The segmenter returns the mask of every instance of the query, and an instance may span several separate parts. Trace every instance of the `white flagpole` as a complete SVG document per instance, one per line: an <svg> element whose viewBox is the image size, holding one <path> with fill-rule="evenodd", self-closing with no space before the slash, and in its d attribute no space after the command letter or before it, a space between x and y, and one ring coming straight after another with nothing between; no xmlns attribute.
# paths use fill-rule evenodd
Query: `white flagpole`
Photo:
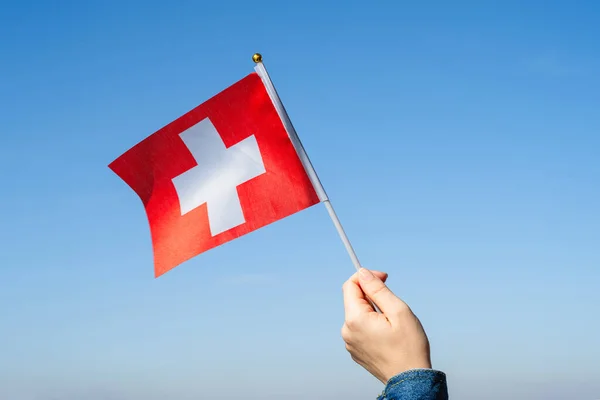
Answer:
<svg viewBox="0 0 600 400"><path fill-rule="evenodd" d="M315 189L320 200L325 206L342 241L357 271L361 269L361 264L339 219L313 166L305 150L284 106L262 61L262 55L257 53L252 56L255 63L255 70L261 78L272 101L297 152L302 163ZM381 312L375 304L369 300L376 311Z"/></svg>
<svg viewBox="0 0 600 400"><path fill-rule="evenodd" d="M262 61L262 56L257 53L253 55L253 60L256 64L255 69L257 73L261 78L274 105L294 146L305 169L314 187L321 202L323 202L349 255L357 271L362 267L355 252L349 240L317 174L306 152L283 104Z"/></svg>

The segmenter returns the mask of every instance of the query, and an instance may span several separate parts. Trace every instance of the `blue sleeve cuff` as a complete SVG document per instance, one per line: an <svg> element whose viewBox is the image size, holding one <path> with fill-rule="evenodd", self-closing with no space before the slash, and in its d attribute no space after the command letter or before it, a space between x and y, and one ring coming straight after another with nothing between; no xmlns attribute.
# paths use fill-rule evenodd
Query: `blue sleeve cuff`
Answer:
<svg viewBox="0 0 600 400"><path fill-rule="evenodd" d="M383 393L378 398L378 400L448 400L448 394L446 376L443 372L430 369L414 369L402 373L391 378L387 383Z"/></svg>

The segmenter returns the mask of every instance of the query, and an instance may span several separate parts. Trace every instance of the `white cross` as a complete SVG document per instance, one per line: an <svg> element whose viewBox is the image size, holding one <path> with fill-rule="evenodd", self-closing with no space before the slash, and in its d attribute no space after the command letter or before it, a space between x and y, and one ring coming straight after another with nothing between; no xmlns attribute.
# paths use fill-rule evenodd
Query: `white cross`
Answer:
<svg viewBox="0 0 600 400"><path fill-rule="evenodd" d="M182 216L207 202L209 225L212 237L244 223L245 219L237 191L237 186L254 178L266 172L256 138L252 135L231 147L226 148L218 132L210 120L206 118L179 135L197 162L196 166L171 180L178 195Z"/></svg>

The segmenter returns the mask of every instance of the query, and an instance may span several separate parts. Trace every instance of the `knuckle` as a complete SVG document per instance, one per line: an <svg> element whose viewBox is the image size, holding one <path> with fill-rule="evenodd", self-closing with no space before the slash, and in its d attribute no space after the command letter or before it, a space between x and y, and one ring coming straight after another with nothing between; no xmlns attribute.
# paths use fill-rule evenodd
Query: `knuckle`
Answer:
<svg viewBox="0 0 600 400"><path fill-rule="evenodd" d="M412 310L410 308L406 303L402 302L401 301L398 307L400 313L403 313L412 314Z"/></svg>
<svg viewBox="0 0 600 400"><path fill-rule="evenodd" d="M346 318L345 325L348 331L355 331L359 329L361 325L361 321L357 318L353 317Z"/></svg>
<svg viewBox="0 0 600 400"><path fill-rule="evenodd" d="M342 286L342 291L344 292L346 291L348 287L350 282L349 281L345 281Z"/></svg>
<svg viewBox="0 0 600 400"><path fill-rule="evenodd" d="M374 287L371 293L372 296L375 297L379 296L384 293L385 293L389 290L386 285L381 284L376 287Z"/></svg>
<svg viewBox="0 0 600 400"><path fill-rule="evenodd" d="M352 354L352 348L348 343L347 345L346 343L345 348L348 352Z"/></svg>
<svg viewBox="0 0 600 400"><path fill-rule="evenodd" d="M395 314L400 317L404 317L412 315L412 311L408 305L402 301L400 301L395 307Z"/></svg>
<svg viewBox="0 0 600 400"><path fill-rule="evenodd" d="M346 324L344 324L341 330L341 335L344 342L348 343L351 341L352 337L351 333L349 329Z"/></svg>

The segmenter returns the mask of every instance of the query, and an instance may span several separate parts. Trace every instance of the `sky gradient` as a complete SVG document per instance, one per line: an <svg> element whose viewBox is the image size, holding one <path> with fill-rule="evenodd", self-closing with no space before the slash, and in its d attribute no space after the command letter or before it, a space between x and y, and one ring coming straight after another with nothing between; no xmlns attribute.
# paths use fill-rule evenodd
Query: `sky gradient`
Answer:
<svg viewBox="0 0 600 400"><path fill-rule="evenodd" d="M190 2L123 1L4 2L0 16L0 399L12 400L335 399L374 399L383 386L350 360L339 334L343 319L341 286L354 269L321 204L208 252L154 280L149 229L141 201L106 165L134 144L252 71L252 53L259 51L364 266L389 272L389 285L420 317L431 340L434 367L448 373L450 397L463 400L594 400L600 398L600 156L600 4L592 1L512 1L343 2Z"/></svg>

